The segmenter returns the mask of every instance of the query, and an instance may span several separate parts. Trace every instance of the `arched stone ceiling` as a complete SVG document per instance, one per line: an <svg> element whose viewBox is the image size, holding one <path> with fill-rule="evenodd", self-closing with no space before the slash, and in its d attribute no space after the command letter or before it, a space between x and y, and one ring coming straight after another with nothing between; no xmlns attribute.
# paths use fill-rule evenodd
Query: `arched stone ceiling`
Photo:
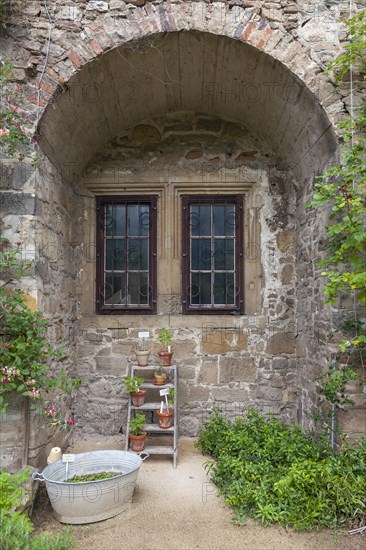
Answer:
<svg viewBox="0 0 366 550"><path fill-rule="evenodd" d="M198 31L162 33L109 51L88 63L67 82L67 89L48 105L39 125L39 144L44 152L69 180L77 178L95 153L124 129L132 126L147 118L174 111L197 111L216 115L248 127L268 142L278 154L294 171L299 181L316 172L336 151L337 145L332 126L324 110L313 93L282 63L253 46L226 37Z"/></svg>

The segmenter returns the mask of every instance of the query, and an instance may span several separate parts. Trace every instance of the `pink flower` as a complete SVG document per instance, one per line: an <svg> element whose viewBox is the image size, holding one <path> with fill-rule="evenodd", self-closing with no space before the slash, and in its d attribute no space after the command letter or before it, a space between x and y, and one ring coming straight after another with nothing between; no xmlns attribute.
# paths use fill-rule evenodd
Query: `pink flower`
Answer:
<svg viewBox="0 0 366 550"><path fill-rule="evenodd" d="M49 408L45 408L44 411L47 416L55 416L56 414L56 410L54 406L53 406Z"/></svg>
<svg viewBox="0 0 366 550"><path fill-rule="evenodd" d="M38 389L33 388L31 391L28 391L29 396L33 398L39 398L40 396L40 390Z"/></svg>
<svg viewBox="0 0 366 550"><path fill-rule="evenodd" d="M4 383L8 382L8 378L7 377L3 377L2 382Z"/></svg>
<svg viewBox="0 0 366 550"><path fill-rule="evenodd" d="M70 417L67 421L67 425L70 426L75 426L77 423L76 419L72 417Z"/></svg>

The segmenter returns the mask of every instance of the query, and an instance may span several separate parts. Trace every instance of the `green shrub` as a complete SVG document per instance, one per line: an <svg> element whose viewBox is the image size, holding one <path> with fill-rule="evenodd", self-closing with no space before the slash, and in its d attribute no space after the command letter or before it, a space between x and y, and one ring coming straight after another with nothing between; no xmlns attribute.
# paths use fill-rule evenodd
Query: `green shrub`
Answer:
<svg viewBox="0 0 366 550"><path fill-rule="evenodd" d="M0 472L0 550L73 550L74 544L70 529L54 535L48 532L43 533L35 536L31 535L34 529L30 519L24 514L14 511L14 507L20 504L23 493L22 485L29 477L29 471L25 470L13 475L4 471Z"/></svg>
<svg viewBox="0 0 366 550"><path fill-rule="evenodd" d="M249 516L262 520L262 524L279 523L299 529L321 528L347 524L352 519L366 517L366 438L355 448L348 447L337 453L327 444L315 442L296 425L287 426L272 417L263 417L250 408L246 415L235 419L232 423L223 418L215 411L206 423L198 441L198 446L215 458L216 462L208 461L205 466L210 469L212 479L225 497L226 504L233 506L238 519Z"/></svg>
<svg viewBox="0 0 366 550"><path fill-rule="evenodd" d="M24 294L20 288L19 280L28 274L30 267L30 262L25 262L19 257L21 252L21 243L6 250L0 252L0 327L1 344L0 349L0 412L5 412L7 406L14 396L15 392L31 400L31 408L36 409L38 404L43 403L45 397L55 396L57 390L71 394L72 390L79 387L80 380L70 378L69 372L61 368L62 350L55 350L47 340L47 327L48 321L40 311L34 311L29 308ZM50 425L70 429L74 424L73 418L67 420L61 420L59 412L53 406L42 409L40 413L48 416ZM52 369L52 361L60 368Z"/></svg>
<svg viewBox="0 0 366 550"><path fill-rule="evenodd" d="M5 471L0 471L0 509L6 512L19 505L21 501L22 497L24 493L21 485L29 479L29 470L23 470L16 474L10 474Z"/></svg>

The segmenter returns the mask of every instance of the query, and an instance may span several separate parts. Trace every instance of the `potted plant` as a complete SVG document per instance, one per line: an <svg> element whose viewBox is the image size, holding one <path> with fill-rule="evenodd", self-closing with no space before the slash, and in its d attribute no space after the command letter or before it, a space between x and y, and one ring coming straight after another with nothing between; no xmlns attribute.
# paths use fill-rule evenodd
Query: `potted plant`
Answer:
<svg viewBox="0 0 366 550"><path fill-rule="evenodd" d="M171 362L173 353L171 350L172 334L169 329L162 329L158 334L157 338L159 342L163 345L163 349L161 349L158 353L161 358L163 362L163 366L171 366Z"/></svg>
<svg viewBox="0 0 366 550"><path fill-rule="evenodd" d="M139 340L139 343L138 348L135 352L138 366L147 366L149 358L151 351L147 346L147 342L146 338L143 338Z"/></svg>
<svg viewBox="0 0 366 550"><path fill-rule="evenodd" d="M155 368L154 375L155 380L154 384L157 385L164 385L166 382L166 373L164 370L162 365L160 365Z"/></svg>
<svg viewBox="0 0 366 550"><path fill-rule="evenodd" d="M143 429L145 425L146 420L144 414L138 413L135 417L130 420L129 429L130 450L135 452L139 452L143 451L145 447L145 443L146 433Z"/></svg>
<svg viewBox="0 0 366 550"><path fill-rule="evenodd" d="M125 386L127 390L130 394L133 405L138 407L144 404L145 397L147 390L141 389L139 388L144 381L144 379L140 377L133 377L125 376L124 379Z"/></svg>
<svg viewBox="0 0 366 550"><path fill-rule="evenodd" d="M167 406L164 407L164 402L162 402L161 408L157 411L157 415L159 420L159 426L164 429L170 428L173 424L174 415L174 411L175 397L176 393L174 389L170 388L169 387L167 395L168 399L167 400Z"/></svg>

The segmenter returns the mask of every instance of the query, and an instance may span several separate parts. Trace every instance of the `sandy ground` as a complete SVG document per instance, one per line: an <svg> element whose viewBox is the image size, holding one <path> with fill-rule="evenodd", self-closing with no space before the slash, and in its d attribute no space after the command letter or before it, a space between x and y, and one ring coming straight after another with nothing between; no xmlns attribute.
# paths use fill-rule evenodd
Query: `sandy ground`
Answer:
<svg viewBox="0 0 366 550"><path fill-rule="evenodd" d="M265 527L249 519L245 526L235 526L231 521L233 515L230 509L224 506L222 498L217 495L215 487L209 480L202 465L207 459L194 446L194 440L180 437L179 446L178 466L174 470L172 457L149 457L141 466L133 499L130 509L114 518L93 524L73 526L72 530L77 550L129 550L136 547L142 550L191 550L195 549L210 550L366 550L366 539L357 535L351 536L346 533L330 531L312 532L297 532L279 527ZM45 529L55 531L64 528L51 516L51 507L43 488L34 510L33 519L38 533ZM99 442L81 442L68 452L82 452L93 449L122 448L121 443L117 445L112 441Z"/></svg>

